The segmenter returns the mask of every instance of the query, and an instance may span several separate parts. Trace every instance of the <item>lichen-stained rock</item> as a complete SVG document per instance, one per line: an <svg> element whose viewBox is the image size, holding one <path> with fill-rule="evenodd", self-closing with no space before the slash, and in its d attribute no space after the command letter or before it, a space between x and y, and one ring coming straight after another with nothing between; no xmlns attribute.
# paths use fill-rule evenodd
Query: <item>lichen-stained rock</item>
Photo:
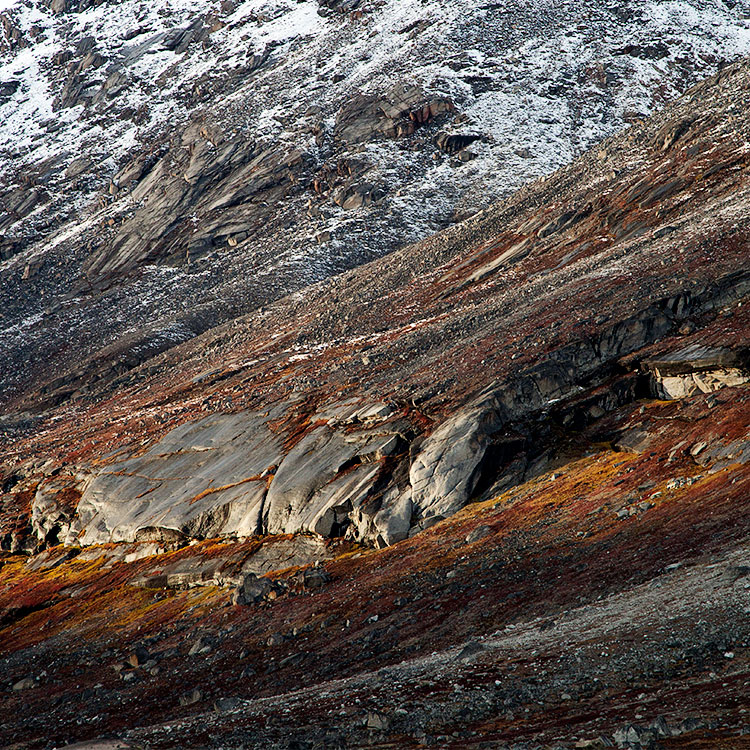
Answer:
<svg viewBox="0 0 750 750"><path fill-rule="evenodd" d="M82 475L71 477L51 477L40 483L31 506L31 529L40 542L53 546L60 542L66 544L75 544L75 534L70 531L81 492L88 479Z"/></svg>
<svg viewBox="0 0 750 750"><path fill-rule="evenodd" d="M69 547L57 546L44 551L30 558L26 564L27 568L32 571L53 569L76 557L79 551L78 549Z"/></svg>
<svg viewBox="0 0 750 750"><path fill-rule="evenodd" d="M185 538L206 538L219 535L249 536L258 533L283 534L309 531L322 536L341 536L345 533L373 542L379 535L390 543L406 536L410 513L401 502L393 519L386 518L380 504L366 505L384 471L383 462L403 444L399 435L377 424L392 412L386 404L343 404L326 410L331 426L316 417L317 425L290 450L283 447L282 436L271 431L268 422L284 414L284 404L264 415L249 413L216 415L178 427L142 455L116 461L95 472L86 485L74 520L58 511L57 506L41 491L32 517L34 529L41 541L64 534L68 543L92 544L113 541L146 541L175 542ZM291 565L326 556L318 543L300 541L290 545L272 545L250 564L249 571L274 569L285 566L275 559L281 555ZM347 432L352 424L363 424L361 431ZM381 517L375 524L372 517L379 512Z"/></svg>
<svg viewBox="0 0 750 750"><path fill-rule="evenodd" d="M280 462L281 454L280 439L267 428L267 416L242 414L238 415L215 415L177 428L142 455L110 464L91 480L83 494L73 528L80 533L80 543L88 544L112 541L142 541L148 536L161 538L170 532L196 537L206 537L224 534L251 535L259 531L260 514L267 487L266 469Z"/></svg>
<svg viewBox="0 0 750 750"><path fill-rule="evenodd" d="M715 472L733 465L750 464L750 428L746 428L745 435L727 443L717 441L694 457L696 462L702 466L711 466L711 471Z"/></svg>
<svg viewBox="0 0 750 750"><path fill-rule="evenodd" d="M240 541L231 540L222 543L222 555L205 554L206 550L217 546L216 539L182 549L183 554L165 562L162 554L168 550L152 543L107 545L107 548L92 546L79 553L80 560L88 560L106 556L108 566L117 561L132 562L152 555L150 563L144 566L133 584L145 588L164 588L179 589L200 586L237 586L247 576L262 576L268 573L316 563L334 557L325 540L317 536L300 534L293 536L273 536ZM58 546L48 554L43 553L31 559L43 561L57 560Z"/></svg>
<svg viewBox="0 0 750 750"><path fill-rule="evenodd" d="M366 433L345 434L322 424L310 432L284 457L270 486L264 509L263 524L267 533L290 533L298 531L312 531L326 537L349 524L351 511L360 507L368 497L381 470L380 462L363 462L392 442L393 434L370 435Z"/></svg>

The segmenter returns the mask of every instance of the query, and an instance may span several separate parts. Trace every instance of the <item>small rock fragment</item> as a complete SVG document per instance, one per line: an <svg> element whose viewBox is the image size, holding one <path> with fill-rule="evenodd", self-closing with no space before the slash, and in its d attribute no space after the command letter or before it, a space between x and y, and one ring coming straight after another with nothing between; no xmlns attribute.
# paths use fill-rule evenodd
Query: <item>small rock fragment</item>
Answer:
<svg viewBox="0 0 750 750"><path fill-rule="evenodd" d="M690 450L690 454L694 457L696 456L707 447L707 444L704 440L695 444Z"/></svg>
<svg viewBox="0 0 750 750"><path fill-rule="evenodd" d="M220 698L215 701L213 705L214 711L219 712L231 711L240 707L243 703L241 699L236 697L226 697L224 698Z"/></svg>
<svg viewBox="0 0 750 750"><path fill-rule="evenodd" d="M485 646L480 643L475 641L471 641L462 649L458 656L459 661L469 661L473 656L486 650Z"/></svg>
<svg viewBox="0 0 750 750"><path fill-rule="evenodd" d="M483 539L492 534L492 528L486 525L480 525L471 532L466 536L466 542L471 543Z"/></svg>
<svg viewBox="0 0 750 750"><path fill-rule="evenodd" d="M386 715L380 712L375 711L371 711L367 714L366 725L368 729L379 731L384 731L388 729L390 725L390 721Z"/></svg>
<svg viewBox="0 0 750 750"><path fill-rule="evenodd" d="M303 581L305 589L313 591L318 591L325 587L326 584L330 582L331 578L330 576L324 568L316 566L305 570L303 576Z"/></svg>
<svg viewBox="0 0 750 750"><path fill-rule="evenodd" d="M212 646L206 638L201 636L195 642L190 649L188 653L190 656L209 653L212 649Z"/></svg>
<svg viewBox="0 0 750 750"><path fill-rule="evenodd" d="M37 681L32 677L26 677L14 683L12 687L13 691L20 691L30 689L37 687Z"/></svg>
<svg viewBox="0 0 750 750"><path fill-rule="evenodd" d="M232 595L232 604L237 605L252 605L267 599L273 588L272 582L266 578L259 578L253 573L246 573Z"/></svg>
<svg viewBox="0 0 750 750"><path fill-rule="evenodd" d="M179 699L179 704L182 706L186 706L194 704L202 700L203 694L199 689L196 688L191 691L188 691L182 694Z"/></svg>
<svg viewBox="0 0 750 750"><path fill-rule="evenodd" d="M664 737L668 737L672 735L672 733L666 720L663 716L659 715L653 720L649 726L649 728L653 730L660 736Z"/></svg>
<svg viewBox="0 0 750 750"><path fill-rule="evenodd" d="M127 659L128 663L133 667L143 666L150 658L148 650L142 646L138 646L128 655Z"/></svg>

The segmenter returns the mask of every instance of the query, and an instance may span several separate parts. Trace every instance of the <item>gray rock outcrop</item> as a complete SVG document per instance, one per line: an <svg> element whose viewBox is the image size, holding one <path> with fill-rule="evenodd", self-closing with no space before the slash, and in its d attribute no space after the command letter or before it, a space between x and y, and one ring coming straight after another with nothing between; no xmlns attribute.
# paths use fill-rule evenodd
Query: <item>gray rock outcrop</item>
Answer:
<svg viewBox="0 0 750 750"><path fill-rule="evenodd" d="M242 578L232 595L232 604L246 606L256 604L265 600L274 588L272 581L266 578L259 578L255 575L251 573L247 573Z"/></svg>
<svg viewBox="0 0 750 750"><path fill-rule="evenodd" d="M363 457L373 454L390 442L390 435L372 437L366 434L343 434L326 426L320 426L309 433L290 451L281 463L270 487L264 511L264 526L269 533L288 533L305 530L329 536L335 524L346 523L351 510L360 506L380 471L379 463L363 463Z"/></svg>
<svg viewBox="0 0 750 750"><path fill-rule="evenodd" d="M84 544L177 536L209 537L229 533L248 536L260 532L260 516L267 488L266 470L280 462L282 455L280 441L267 427L267 417L253 414L212 416L177 428L141 456L115 462L96 475L86 487L79 505L75 528Z"/></svg>
<svg viewBox="0 0 750 750"><path fill-rule="evenodd" d="M652 374L654 395L667 400L684 398L699 393L710 393L729 386L736 386L750 381L750 357L748 353L720 348L715 348L695 344L660 357L647 360L643 365Z"/></svg>
<svg viewBox="0 0 750 750"><path fill-rule="evenodd" d="M487 447L489 435L501 426L502 422L496 412L480 409L468 411L461 411L438 428L426 441L410 469L411 499L414 509L423 521L433 517L447 517L468 503L479 478L478 471Z"/></svg>

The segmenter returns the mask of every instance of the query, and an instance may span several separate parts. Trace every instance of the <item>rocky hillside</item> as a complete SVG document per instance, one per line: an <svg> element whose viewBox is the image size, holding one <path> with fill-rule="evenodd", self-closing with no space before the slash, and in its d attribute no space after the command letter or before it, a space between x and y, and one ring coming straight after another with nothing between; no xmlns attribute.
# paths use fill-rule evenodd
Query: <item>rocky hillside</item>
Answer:
<svg viewBox="0 0 750 750"><path fill-rule="evenodd" d="M85 368L32 393L21 406L62 403L37 417L25 411L7 416L10 461L44 455L53 474L63 461L73 475L65 489L81 494L75 512L50 515L60 480L38 491L32 513L33 534L7 537L6 545L33 548L49 534L69 544L306 532L383 546L400 540L546 466L559 429L580 428L615 407L647 395L672 398L744 382L747 358L742 302L748 285L742 200L747 152L744 64L727 69L658 116L610 140L570 166L442 233L211 331L117 377L96 378Z"/></svg>
<svg viewBox="0 0 750 750"><path fill-rule="evenodd" d="M278 0L216 1L3 0L0 13L0 340L3 353L0 398L17 398L32 388L80 373L76 384L118 374L222 322L424 237L511 193L532 178L549 173L615 131L652 113L720 66L750 52L750 5L722 0L497 2L478 0Z"/></svg>
<svg viewBox="0 0 750 750"><path fill-rule="evenodd" d="M452 748L523 747L734 748L747 746L746 687L750 677L748 617L750 445L749 247L750 237L750 62L731 63L660 112L603 141L571 164L427 238L214 327L143 361L121 360L115 347L79 359L78 368L42 384L28 378L9 403L3 420L0 595L5 703L15 719L0 730L3 743L25 749L107 737L87 747ZM123 288L115 258L155 263L172 240L166 227L145 257L130 233L138 216L180 215L143 193L136 212L112 230L114 255L88 254L92 299L112 304ZM202 168L212 189L245 190L251 172L215 171L203 160L197 173L156 172L164 197L179 183L178 205L201 207ZM249 141L218 141L214 145L232 165ZM353 114L333 122L334 133L358 132L364 121ZM453 111L436 96L422 112L429 122ZM406 139L423 137L421 115L405 119ZM348 7L345 23L363 22L367 13Z"/></svg>

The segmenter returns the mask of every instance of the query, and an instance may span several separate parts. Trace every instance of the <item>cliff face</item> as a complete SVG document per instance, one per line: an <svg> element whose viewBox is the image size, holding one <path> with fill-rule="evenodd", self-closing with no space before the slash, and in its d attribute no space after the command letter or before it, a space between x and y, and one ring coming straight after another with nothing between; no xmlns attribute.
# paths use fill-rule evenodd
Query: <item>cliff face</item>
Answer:
<svg viewBox="0 0 750 750"><path fill-rule="evenodd" d="M4 743L29 748L113 735L127 747L512 747L743 747L744 687L749 675L747 609L750 431L749 257L750 229L750 62L730 64L655 115L605 140L567 165L425 239L278 299L272 289L258 308L225 322L212 304L185 312L200 324L181 335L182 317L145 340L138 330L108 347L108 322L44 362L28 362L12 347L7 362L18 363L2 420L0 623L8 706L17 719L0 730ZM74 255L90 281L85 316L121 305L131 289L153 289L160 264L183 253L182 211L220 223L266 201L278 217L300 197L278 185L309 158L285 152L283 170L247 137L228 137L190 131L212 145L175 147L133 186L134 211L112 225L110 242ZM457 98L385 90L341 103L330 136L342 143L413 143L456 116ZM339 34L393 8L329 2L319 23ZM379 198L357 214L384 224L408 220ZM464 154L466 143L447 130L439 148ZM37 341L52 344L54 325L40 318ZM51 369L75 352L76 366L50 379ZM212 38L195 26L175 46ZM244 246L233 230L224 236L230 253ZM430 3L415 29L430 29ZM341 187L331 175L321 202ZM272 237L275 217L257 228ZM192 286L174 304L191 305Z"/></svg>

